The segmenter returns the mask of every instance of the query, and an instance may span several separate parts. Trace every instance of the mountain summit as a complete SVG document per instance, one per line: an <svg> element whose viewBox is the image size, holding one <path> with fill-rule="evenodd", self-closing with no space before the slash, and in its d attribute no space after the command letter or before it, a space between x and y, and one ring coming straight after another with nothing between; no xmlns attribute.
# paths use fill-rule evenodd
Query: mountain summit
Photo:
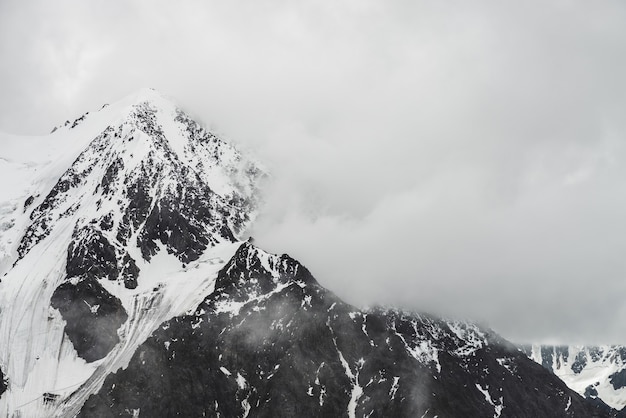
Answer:
<svg viewBox="0 0 626 418"><path fill-rule="evenodd" d="M1 331L0 364L8 379L8 391L0 400L6 411L37 411L35 402L20 406L61 386L60 397L77 389L86 378L106 369L117 369L145 336L137 338L137 333L150 333L160 322L195 306L200 300L198 295L211 286L217 259L230 257L236 248L237 239L254 217L258 206L258 182L266 173L234 147L203 128L172 103L152 90L143 90L119 102L65 124L47 137L31 138L9 137L6 169L12 169L24 187L2 204L3 277L0 286ZM33 157L27 152L33 145L40 148ZM190 269L196 270L180 279L175 277Z"/></svg>
<svg viewBox="0 0 626 418"><path fill-rule="evenodd" d="M288 255L272 255L241 239L260 207L259 183L267 174L259 164L194 121L178 107L152 90L145 90L59 126L49 136L24 138L1 134L0 171L14 181L4 187L0 211L0 414L12 417L161 417L180 416L265 417L319 416L336 417L595 417L615 416L618 412L584 399L518 348L491 331L471 323L444 320L427 315L380 309L364 311L348 305L320 285L305 267Z"/></svg>

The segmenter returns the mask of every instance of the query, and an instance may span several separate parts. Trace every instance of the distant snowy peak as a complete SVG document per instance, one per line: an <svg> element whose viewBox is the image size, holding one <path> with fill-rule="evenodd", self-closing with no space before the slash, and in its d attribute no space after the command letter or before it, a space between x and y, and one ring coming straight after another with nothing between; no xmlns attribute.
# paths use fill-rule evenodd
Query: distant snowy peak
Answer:
<svg viewBox="0 0 626 418"><path fill-rule="evenodd" d="M50 133L59 133L76 128L89 118L90 122L92 118L90 115L105 113L109 114L112 113L116 115L112 117L123 117L123 114L134 105L143 102L149 102L161 105L161 107L170 107L174 106L174 102L164 96L155 89L146 87L146 88L139 89L111 105L108 103L103 104L97 111L88 111L72 120L67 120L63 123L53 128Z"/></svg>
<svg viewBox="0 0 626 418"><path fill-rule="evenodd" d="M524 352L532 359L559 377L571 388L586 398L598 400L619 411L623 410L626 406L626 346L577 346L533 345L523 347Z"/></svg>

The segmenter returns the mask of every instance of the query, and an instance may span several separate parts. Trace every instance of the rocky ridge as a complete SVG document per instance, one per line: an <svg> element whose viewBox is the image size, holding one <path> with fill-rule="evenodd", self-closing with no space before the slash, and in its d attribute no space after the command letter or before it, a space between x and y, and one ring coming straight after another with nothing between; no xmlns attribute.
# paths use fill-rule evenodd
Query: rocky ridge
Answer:
<svg viewBox="0 0 626 418"><path fill-rule="evenodd" d="M378 416L463 417L609 416L608 412L597 409L571 390L559 379L528 358L515 346L491 331L470 323L447 321L426 315L388 310L361 311L343 302L319 284L305 267L287 255L279 256L269 254L245 242L218 274L214 292L206 297L194 312L165 322L135 353L127 368L109 375L99 393L88 398L80 416L128 416L129 411L140 416L285 416Z"/></svg>

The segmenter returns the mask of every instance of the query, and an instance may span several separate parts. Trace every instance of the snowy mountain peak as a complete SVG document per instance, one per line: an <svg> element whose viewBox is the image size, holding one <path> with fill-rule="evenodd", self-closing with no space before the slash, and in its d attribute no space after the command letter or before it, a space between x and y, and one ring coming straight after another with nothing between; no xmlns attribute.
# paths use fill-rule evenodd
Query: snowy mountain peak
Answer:
<svg viewBox="0 0 626 418"><path fill-rule="evenodd" d="M197 258L206 246L225 239L231 241L244 229L256 209L258 181L264 174L252 161L246 159L231 145L205 130L170 102L151 90L143 90L132 97L134 102L125 118L107 127L95 137L59 179L45 197L33 196L26 200L35 207L29 215L32 221L19 244L17 257L22 258L31 248L51 233L60 219L73 218L77 230L93 224L102 232L114 237L120 245L127 246L130 239L136 241L144 259L149 259L158 249L157 240L184 262ZM194 237L192 245L183 247L181 226ZM157 224L162 227L157 234L149 229Z"/></svg>
<svg viewBox="0 0 626 418"><path fill-rule="evenodd" d="M3 193L5 200L0 205L0 275L16 261L20 259L63 218L83 219L82 224L103 219L105 223L113 222L115 230L121 223L125 230L118 235L121 240L139 225L128 227L128 219L138 219L129 213L125 221L114 216L124 217L127 204L149 192L153 206L163 197L175 198L180 192L186 198L192 198L187 192L175 190L182 184L195 190L220 208L219 212L224 214L230 234L214 222L215 229L222 229L218 236L238 236L253 217L259 202L258 183L265 174L258 164L193 120L171 101L152 89L142 89L111 105L104 106L98 111L83 115L51 135L40 137L25 137L2 135L3 148L0 152L0 174L16 180L12 188ZM77 205L90 208L92 213L78 211ZM30 218L21 217L22 212L29 212ZM142 255L149 257L145 247Z"/></svg>
<svg viewBox="0 0 626 418"><path fill-rule="evenodd" d="M68 386L66 379L84 382L84 377L120 367L137 345L161 322L195 307L212 287L219 267L233 255L239 237L255 217L260 202L259 181L266 175L256 162L194 121L174 104L153 90L145 89L96 112L86 114L46 137L2 137L7 146L0 151L0 168L19 180L0 203L0 273L5 273L0 284L0 311L4 314L0 323L0 368L8 380L8 390L0 401L0 410L11 411L54 388ZM76 376L58 376L55 371L63 363L71 364ZM22 410L28 417L41 414L36 401L32 410ZM26 152L34 145L35 153ZM32 335L25 341L21 335Z"/></svg>
<svg viewBox="0 0 626 418"><path fill-rule="evenodd" d="M134 107L143 103L148 103L153 107L161 109L173 114L178 107L175 101L163 95L154 89L150 88L142 88L111 104L106 103L101 106L95 111L89 111L72 120L68 120L53 129L51 133L56 133L57 135L61 132L76 128L85 124L92 124L94 120L100 119L100 122L107 121L110 123L115 123L120 120L124 119L132 112Z"/></svg>

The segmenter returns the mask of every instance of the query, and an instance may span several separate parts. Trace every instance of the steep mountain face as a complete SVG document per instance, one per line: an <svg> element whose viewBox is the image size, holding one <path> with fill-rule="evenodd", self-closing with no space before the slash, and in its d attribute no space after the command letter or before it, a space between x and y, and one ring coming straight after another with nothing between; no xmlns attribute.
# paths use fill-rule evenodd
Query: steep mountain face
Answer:
<svg viewBox="0 0 626 418"><path fill-rule="evenodd" d="M163 324L137 351L127 368L109 376L98 394L89 398L80 416L128 416L130 411L141 416L334 416L481 417L602 416L558 379L531 361L513 345L489 331L472 324L445 321L427 316L382 310L364 312L344 303L318 284L306 269L291 257L270 255L248 244L243 244L218 276L215 291L202 302L193 314L175 318Z"/></svg>
<svg viewBox="0 0 626 418"><path fill-rule="evenodd" d="M318 283L307 269L291 257L268 254L241 238L259 206L259 183L266 174L260 166L189 118L183 111L153 91L146 90L60 126L48 137L26 138L1 135L0 173L16 180L2 187L0 207L0 410L0 415L13 417L208 416L264 416L575 417L614 416L616 412L585 399L519 349L491 331L470 323L443 320L427 315L380 309L364 311L348 305Z"/></svg>
<svg viewBox="0 0 626 418"><path fill-rule="evenodd" d="M571 388L589 400L601 406L609 407L622 412L619 416L626 416L626 347L620 346L576 346L530 345L521 348L529 357L560 378Z"/></svg>
<svg viewBox="0 0 626 418"><path fill-rule="evenodd" d="M42 138L1 138L7 144L4 168L21 183L2 204L2 264L4 275L0 284L0 368L6 376L9 388L0 400L0 410L9 415L48 416L55 404L73 391L87 396L109 372L123 366L135 349L161 322L196 306L212 287L218 270L237 248L237 238L254 216L258 203L258 183L266 173L232 146L202 128L177 107L153 91L146 90L93 114L86 115ZM34 145L45 150L30 156L26 149Z"/></svg>

